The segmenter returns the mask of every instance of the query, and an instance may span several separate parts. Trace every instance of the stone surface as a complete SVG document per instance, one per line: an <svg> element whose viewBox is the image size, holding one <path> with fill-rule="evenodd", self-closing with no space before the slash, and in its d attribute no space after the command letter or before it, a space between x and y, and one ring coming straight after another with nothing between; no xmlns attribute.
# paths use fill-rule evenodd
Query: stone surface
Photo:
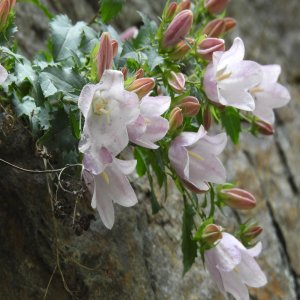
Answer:
<svg viewBox="0 0 300 300"><path fill-rule="evenodd" d="M136 181L139 203L134 209L117 208L117 221L112 231L105 230L98 217L87 232L77 238L72 229L72 217L61 220L52 217L51 205L46 176L28 174L0 164L0 238L2 242L0 250L0 299L40 299L44 297L51 275L55 271L46 299L151 299L166 299L177 300L186 299L217 300L223 298L204 269L199 258L188 274L182 279L181 249L180 245L182 202L177 192L172 193L157 215L152 216L143 178ZM245 41L248 57L265 64L278 63L283 65L283 80L288 80L293 100L288 107L277 111L278 120L275 137L259 139L243 134L240 146L230 146L223 158L228 172L228 180L235 180L238 186L247 189L256 195L258 202L257 208L250 213L237 215L230 210L225 210L225 215L220 217L222 225L230 229L239 222L253 217L262 224L265 230L262 237L264 250L259 260L270 281L265 288L251 290L252 299L265 300L291 300L300 299L300 241L298 237L300 210L299 198L300 180L300 158L298 149L300 145L299 123L300 103L299 73L300 69L298 55L300 44L299 25L300 4L298 0L283 1L279 0L232 0L228 14L238 19L239 25L231 36L241 36ZM43 160L35 154L35 147L26 129L17 120L12 129L6 131L0 130L0 157L19 165L33 169L43 169ZM20 25L20 43L30 57L43 46L47 29L46 20L39 11L29 4L17 3L18 21ZM90 21L98 1L69 0L59 1L45 1L52 11L66 12L75 20L79 18ZM149 1L128 0L124 14L116 22L122 29L132 24L138 25L140 20L134 11L139 10L149 15L159 15L163 1ZM70 206L74 208L74 199L70 198ZM58 258L62 274L57 267ZM0 125L4 117L1 113Z"/></svg>

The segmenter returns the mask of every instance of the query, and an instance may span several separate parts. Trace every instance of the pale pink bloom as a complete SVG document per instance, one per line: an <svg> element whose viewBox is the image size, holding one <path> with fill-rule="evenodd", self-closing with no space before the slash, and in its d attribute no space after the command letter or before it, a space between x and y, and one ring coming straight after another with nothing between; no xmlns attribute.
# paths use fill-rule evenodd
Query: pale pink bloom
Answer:
<svg viewBox="0 0 300 300"><path fill-rule="evenodd" d="M8 74L5 68L1 65L0 66L0 84L4 83L8 76Z"/></svg>
<svg viewBox="0 0 300 300"><path fill-rule="evenodd" d="M121 41L124 42L127 40L134 39L136 38L139 32L140 31L136 28L138 27L133 26L131 27L130 27L124 31L124 32L120 34Z"/></svg>
<svg viewBox="0 0 300 300"><path fill-rule="evenodd" d="M279 76L281 72L281 67L278 65L267 65L262 67L263 73L263 77L261 82L255 87L250 90L251 93L255 100L255 109L253 112L254 115L258 117L262 120L268 123L273 124L275 120L273 109L281 107L287 104L290 100L290 95L288 90L283 86L277 82Z"/></svg>
<svg viewBox="0 0 300 300"><path fill-rule="evenodd" d="M118 159L110 155L110 161L106 166L102 173L94 175L85 169L83 173L84 179L89 190L93 196L91 205L93 208L97 208L101 219L104 225L110 230L113 226L115 217L113 203L116 203L122 206L131 207L137 203L137 197L126 176L134 171L136 164L135 160L126 161Z"/></svg>
<svg viewBox="0 0 300 300"><path fill-rule="evenodd" d="M246 286L258 288L264 286L267 282L266 277L254 258L260 254L262 247L260 242L254 247L250 249L246 249L235 237L227 233L222 233L222 238L218 244L213 248L206 251L204 255L205 259L205 264L209 272L216 283L220 291L225 294L227 292L233 295L236 300L249 300L249 294Z"/></svg>
<svg viewBox="0 0 300 300"><path fill-rule="evenodd" d="M225 168L217 157L223 150L227 142L227 137L225 133L223 133L213 136L208 136L202 124L197 132L183 132L171 142L168 155L172 166L175 170L177 174L188 186L200 191L205 191L209 189L208 182L219 183L224 183L226 176Z"/></svg>
<svg viewBox="0 0 300 300"><path fill-rule="evenodd" d="M79 150L84 153L86 159L91 164L89 171L96 175L102 172L107 164L107 153L100 150L104 147L111 155L116 156L127 146L129 140L126 126L138 118L140 112L139 107L139 100L136 94L125 90L122 71L106 70L103 74L100 83L95 85L89 84L84 87L80 95L78 103L79 107L85 118L85 122L79 146Z"/></svg>
<svg viewBox="0 0 300 300"><path fill-rule="evenodd" d="M232 47L227 51L217 51L213 53L213 60L207 67L204 77L204 87L207 97L212 101L227 106L231 106L248 111L253 111L255 107L254 99L249 90L260 83L262 78L262 70L260 65L255 62L243 60L245 51L243 42L240 38L236 38L233 43Z"/></svg>
<svg viewBox="0 0 300 300"><path fill-rule="evenodd" d="M169 122L164 118L160 116L170 108L171 98L167 96L158 96L154 97L146 96L142 98L140 105L140 114L138 118L133 122L127 126L130 141L138 145L148 148L152 149L156 149L159 147L155 143L163 138L166 134L169 128Z"/></svg>

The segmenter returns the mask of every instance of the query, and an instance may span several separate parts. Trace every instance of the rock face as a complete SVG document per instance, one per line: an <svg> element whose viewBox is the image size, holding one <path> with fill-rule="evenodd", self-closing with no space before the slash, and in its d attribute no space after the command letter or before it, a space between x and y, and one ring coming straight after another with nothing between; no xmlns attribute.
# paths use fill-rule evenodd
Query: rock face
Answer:
<svg viewBox="0 0 300 300"><path fill-rule="evenodd" d="M143 180L135 180L140 203L133 209L117 208L116 223L112 231L105 230L99 219L92 223L90 229L77 237L72 229L72 218L58 219L53 217L46 175L25 173L0 163L0 236L2 243L0 250L0 299L108 299L170 299L174 300L189 299L223 299L198 259L189 273L182 279L181 248L180 244L182 200L174 190L159 213L153 217ZM251 299L266 300L289 300L300 299L299 281L300 271L300 241L298 237L300 209L299 197L300 181L300 157L297 150L300 145L299 123L300 103L299 72L300 68L297 54L300 46L300 37L297 31L300 25L300 6L298 0L282 1L254 0L250 2L245 0L233 0L228 13L239 21L239 27L232 35L240 35L245 41L248 57L265 64L282 63L284 71L283 79L288 79L293 99L289 106L278 111L278 121L275 137L256 139L244 133L239 147L230 146L224 157L229 180L236 180L238 186L247 189L257 196L258 207L250 213L238 215L227 209L222 217L222 224L232 230L234 224L253 216L265 229L262 237L264 250L258 262L267 273L269 282L263 289L251 290ZM24 126L17 120L6 130L0 130L0 157L28 169L43 169L43 160L35 154L34 144ZM29 56L42 47L47 27L41 13L29 4L17 3L20 26L20 42ZM53 0L45 2L53 11L67 12L73 19L82 18L89 22L96 7L96 1L72 0L58 1ZM125 16L118 19L117 23L125 27L131 22L136 24L140 22L134 12L138 10L158 16L163 1L127 1ZM10 112L1 112L0 129L7 122ZM67 199L72 210L76 201L67 195L61 195Z"/></svg>

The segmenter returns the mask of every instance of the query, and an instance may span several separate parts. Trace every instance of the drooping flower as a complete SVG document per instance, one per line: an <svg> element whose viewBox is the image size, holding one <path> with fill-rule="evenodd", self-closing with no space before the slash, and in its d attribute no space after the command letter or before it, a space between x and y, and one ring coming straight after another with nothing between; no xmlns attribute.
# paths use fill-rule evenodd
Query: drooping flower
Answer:
<svg viewBox="0 0 300 300"><path fill-rule="evenodd" d="M88 166L84 160L84 169L83 176L89 190L93 195L91 204L93 208L97 208L101 219L104 225L110 230L113 226L115 217L114 216L114 210L113 203L116 203L122 206L131 207L137 203L137 197L126 176L134 171L136 164L135 160L126 161L118 159L109 154L109 153L104 147L101 151L106 152L108 163L103 171L97 175L90 173L89 164Z"/></svg>
<svg viewBox="0 0 300 300"><path fill-rule="evenodd" d="M0 66L0 84L4 83L8 76L8 74L5 68L1 65Z"/></svg>
<svg viewBox="0 0 300 300"><path fill-rule="evenodd" d="M222 238L218 244L213 248L206 251L204 255L205 259L205 264L209 272L216 283L220 291L225 294L227 292L233 295L236 300L249 300L249 294L246 285L252 287L256 287L256 288L264 286L267 282L266 277L254 258L260 254L262 246L260 242L254 247L250 249L246 249L235 237L227 233L222 233Z"/></svg>
<svg viewBox="0 0 300 300"><path fill-rule="evenodd" d="M255 108L253 114L258 117L262 120L268 123L273 124L275 119L273 109L281 107L287 104L290 100L290 95L288 90L283 86L277 82L279 76L281 72L281 67L278 65L266 65L262 66L263 76L262 80L257 86L253 87L250 91L255 100Z"/></svg>
<svg viewBox="0 0 300 300"><path fill-rule="evenodd" d="M155 143L163 138L166 134L169 128L169 122L164 118L160 116L170 108L171 98L167 96L156 96L158 97L145 96L140 103L140 114L138 118L133 122L127 126L130 141L138 145L148 148L152 149L156 149L159 147Z"/></svg>
<svg viewBox="0 0 300 300"><path fill-rule="evenodd" d="M84 87L80 95L78 104L85 118L85 122L82 135L79 146L79 150L85 154L85 159L90 162L91 166L89 170L96 175L103 172L107 163L107 157L106 152L100 152L103 147L108 150L111 155L116 156L127 146L129 140L126 126L138 118L140 112L139 107L139 101L136 94L125 90L122 71L106 70L103 75L100 83L95 85L89 84Z"/></svg>
<svg viewBox="0 0 300 300"><path fill-rule="evenodd" d="M226 176L225 168L217 157L223 150L227 142L227 138L225 133L222 133L215 136L208 136L202 124L197 132L183 132L172 141L170 146L168 155L172 166L175 170L177 174L186 185L192 190L196 192L207 191L209 188L208 182L219 183L224 183Z"/></svg>
<svg viewBox="0 0 300 300"><path fill-rule="evenodd" d="M220 51L214 52L213 56L213 60L207 67L204 77L204 87L207 97L212 101L227 106L231 106L248 111L253 111L255 107L255 102L253 97L250 92L250 90L259 84L262 78L262 69L260 65L252 61L243 60L245 51L243 42L240 38L236 38L233 43L232 47L227 51L224 52Z"/></svg>
<svg viewBox="0 0 300 300"><path fill-rule="evenodd" d="M121 41L124 42L127 40L135 39L138 35L139 31L137 27L134 26L127 28L125 31L120 34Z"/></svg>

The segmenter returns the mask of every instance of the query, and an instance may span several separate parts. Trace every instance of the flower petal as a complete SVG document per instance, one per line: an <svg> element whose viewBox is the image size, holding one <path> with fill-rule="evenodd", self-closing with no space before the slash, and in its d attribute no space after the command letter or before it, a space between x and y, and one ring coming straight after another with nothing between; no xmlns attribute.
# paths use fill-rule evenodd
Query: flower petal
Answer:
<svg viewBox="0 0 300 300"><path fill-rule="evenodd" d="M84 117L86 118L88 114L93 98L94 94L97 89L98 85L89 84L84 86L80 94L78 102L79 109L80 109Z"/></svg>
<svg viewBox="0 0 300 300"><path fill-rule="evenodd" d="M219 103L218 91L217 86L217 82L215 79L216 74L215 71L215 67L211 62L207 67L204 75L204 79L203 83L205 92L208 98L212 101Z"/></svg>
<svg viewBox="0 0 300 300"><path fill-rule="evenodd" d="M101 86L101 90L108 90L112 91L117 95L124 90L124 77L122 72L121 71L111 70L105 70L101 78L100 84Z"/></svg>
<svg viewBox="0 0 300 300"><path fill-rule="evenodd" d="M5 68L1 65L0 66L0 84L4 83L8 76L8 74Z"/></svg>
<svg viewBox="0 0 300 300"><path fill-rule="evenodd" d="M147 96L143 97L140 104L141 114L146 117L155 117L159 116L168 110L170 106L171 100L172 99L168 96L158 96L156 97Z"/></svg>
<svg viewBox="0 0 300 300"><path fill-rule="evenodd" d="M132 173L135 169L137 162L136 160L122 160L115 158L114 157L114 161L115 165L121 173L122 172L124 175L128 175Z"/></svg>
<svg viewBox="0 0 300 300"><path fill-rule="evenodd" d="M235 299L236 300L249 300L249 295L247 287L244 285L239 276L235 271L230 271L232 272L221 272L221 275L224 286L225 291L233 295Z"/></svg>
<svg viewBox="0 0 300 300"><path fill-rule="evenodd" d="M242 256L242 260L238 267L237 266L237 270L242 281L246 284L251 287L259 287L263 286L267 283L267 279L264 273L261 269L256 261L253 257L249 255L247 251L243 250L241 252Z"/></svg>
<svg viewBox="0 0 300 300"><path fill-rule="evenodd" d="M93 196L92 201L92 203L96 203L96 207L99 213L101 219L104 225L109 229L113 228L114 220L114 210L113 206L112 199L109 195L107 187L109 186L104 180L101 174L95 176L95 187Z"/></svg>
<svg viewBox="0 0 300 300"><path fill-rule="evenodd" d="M174 143L178 145L186 147L186 146L190 146L194 144L200 139L204 136L205 136L207 132L205 130L203 126L201 125L199 128L198 132L184 132L174 139Z"/></svg>
<svg viewBox="0 0 300 300"><path fill-rule="evenodd" d="M247 249L247 253L251 256L253 257L257 257L261 252L262 250L262 243L260 242L258 242L255 246L249 249Z"/></svg>
<svg viewBox="0 0 300 300"><path fill-rule="evenodd" d="M170 160L172 166L175 170L178 176L182 178L188 178L189 174L189 160L188 153L186 149L180 145L177 144L176 139L172 141L168 152L168 156Z"/></svg>

